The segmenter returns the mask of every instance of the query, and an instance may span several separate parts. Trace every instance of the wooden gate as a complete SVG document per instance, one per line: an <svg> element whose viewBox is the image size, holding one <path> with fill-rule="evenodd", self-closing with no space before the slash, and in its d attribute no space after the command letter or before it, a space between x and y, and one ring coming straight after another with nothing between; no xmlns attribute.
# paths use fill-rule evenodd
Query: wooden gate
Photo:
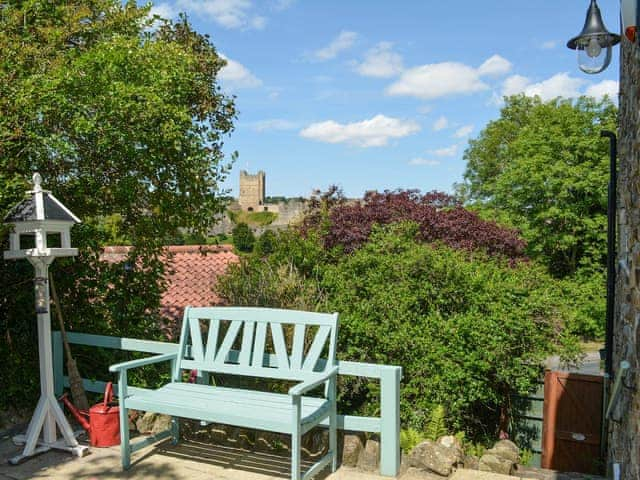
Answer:
<svg viewBox="0 0 640 480"><path fill-rule="evenodd" d="M545 375L544 398L542 458L542 467L562 471L598 474L602 469L602 462L600 456L602 409L603 377L563 372L547 371Z"/></svg>

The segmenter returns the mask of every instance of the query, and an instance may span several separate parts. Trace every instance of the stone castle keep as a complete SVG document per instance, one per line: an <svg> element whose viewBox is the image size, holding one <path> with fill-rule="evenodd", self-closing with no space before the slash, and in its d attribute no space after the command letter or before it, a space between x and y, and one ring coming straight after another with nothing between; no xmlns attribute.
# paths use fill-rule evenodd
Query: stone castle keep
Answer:
<svg viewBox="0 0 640 480"><path fill-rule="evenodd" d="M264 171L260 171L256 174L250 174L243 169L240 173L239 186L239 198L238 203L243 210L250 211L266 211L269 209L265 204L265 180L266 176Z"/></svg>

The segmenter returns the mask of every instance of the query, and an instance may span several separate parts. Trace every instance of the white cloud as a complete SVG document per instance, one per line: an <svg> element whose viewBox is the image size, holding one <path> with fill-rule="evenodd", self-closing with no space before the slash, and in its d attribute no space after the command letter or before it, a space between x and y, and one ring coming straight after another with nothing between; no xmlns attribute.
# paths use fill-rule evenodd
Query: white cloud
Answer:
<svg viewBox="0 0 640 480"><path fill-rule="evenodd" d="M509 77L503 82L502 95L505 96L509 96L514 95L525 92L526 88L531 84L530 80L526 77L519 75L514 75Z"/></svg>
<svg viewBox="0 0 640 480"><path fill-rule="evenodd" d="M456 138L464 138L470 135L474 129L474 125L467 125L457 129L453 136Z"/></svg>
<svg viewBox="0 0 640 480"><path fill-rule="evenodd" d="M610 100L617 103L619 90L619 85L618 81L610 80L605 80L595 84L589 86L585 92L585 95L593 97L597 99L602 99L606 95L608 95Z"/></svg>
<svg viewBox="0 0 640 480"><path fill-rule="evenodd" d="M427 159L419 157L417 158L411 159L408 163L409 165L416 166L435 166L440 165L440 161L431 159Z"/></svg>
<svg viewBox="0 0 640 480"><path fill-rule="evenodd" d="M455 144L448 147L444 147L439 149L431 150L430 153L436 156L441 157L452 157L456 155L460 146L457 144Z"/></svg>
<svg viewBox="0 0 640 480"><path fill-rule="evenodd" d="M503 85L503 90L502 95L507 96L522 93L528 96L539 96L544 102L558 97L569 98L579 97L581 94L580 89L585 85L586 81L580 78L572 77L567 73L559 73L547 79L537 83L533 83L526 77L515 75L506 79Z"/></svg>
<svg viewBox="0 0 640 480"><path fill-rule="evenodd" d="M544 50L548 50L555 49L558 43L559 42L557 42L553 40L548 40L550 41L545 41L540 44L540 48Z"/></svg>
<svg viewBox="0 0 640 480"><path fill-rule="evenodd" d="M184 10L198 16L207 17L222 27L230 29L246 28L261 29L266 25L266 18L251 14L253 6L251 0L177 0L176 7L180 10Z"/></svg>
<svg viewBox="0 0 640 480"><path fill-rule="evenodd" d="M448 127L449 125L448 119L444 116L441 116L434 122L432 127L434 131L440 131Z"/></svg>
<svg viewBox="0 0 640 480"><path fill-rule="evenodd" d="M284 119L276 119L268 119L260 121L254 123L253 127L256 131L261 132L274 130L278 130L282 131L287 130L292 130L298 128L298 124L294 122Z"/></svg>
<svg viewBox="0 0 640 480"><path fill-rule="evenodd" d="M465 95L485 90L489 88L481 79L477 69L457 62L443 62L445 63L429 64L411 68L404 71L398 80L386 89L387 94L392 95L413 96L421 99L428 100L454 95Z"/></svg>
<svg viewBox="0 0 640 480"><path fill-rule="evenodd" d="M364 61L356 65L356 71L361 75L371 77L386 78L398 75L403 70L403 60L401 55L392 50L393 45L389 42L380 42L366 53Z"/></svg>
<svg viewBox="0 0 640 480"><path fill-rule="evenodd" d="M357 37L356 32L346 31L342 31L329 45L314 52L313 56L318 60L323 61L333 59L341 52L350 48L354 43Z"/></svg>
<svg viewBox="0 0 640 480"><path fill-rule="evenodd" d="M512 68L512 64L502 56L496 54L491 57L484 62L478 69L478 74L482 76L498 77L505 75L510 72Z"/></svg>
<svg viewBox="0 0 640 480"><path fill-rule="evenodd" d="M300 133L302 137L326 143L345 143L361 147L378 147L387 145L390 139L405 137L419 131L420 127L415 121L398 119L379 114L372 118L358 122L343 124L331 120L322 122L314 123L303 129Z"/></svg>
<svg viewBox="0 0 640 480"><path fill-rule="evenodd" d="M248 88L255 88L262 85L262 81L253 74L245 66L240 63L225 56L225 55L221 53L218 55L227 61L227 65L220 70L219 77L225 85L233 89Z"/></svg>

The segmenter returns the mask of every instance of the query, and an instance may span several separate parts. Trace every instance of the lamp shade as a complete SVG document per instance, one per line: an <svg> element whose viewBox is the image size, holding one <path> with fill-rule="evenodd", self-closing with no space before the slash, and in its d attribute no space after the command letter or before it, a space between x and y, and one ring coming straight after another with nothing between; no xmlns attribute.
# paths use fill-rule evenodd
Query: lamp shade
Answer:
<svg viewBox="0 0 640 480"><path fill-rule="evenodd" d="M599 73L606 69L610 63L612 55L612 47L620 42L620 36L612 33L607 30L604 24L600 10L597 4L596 0L592 0L587 13L583 29L579 35L571 39L567 44L568 48L578 51L578 60L580 69L586 73L592 74Z"/></svg>

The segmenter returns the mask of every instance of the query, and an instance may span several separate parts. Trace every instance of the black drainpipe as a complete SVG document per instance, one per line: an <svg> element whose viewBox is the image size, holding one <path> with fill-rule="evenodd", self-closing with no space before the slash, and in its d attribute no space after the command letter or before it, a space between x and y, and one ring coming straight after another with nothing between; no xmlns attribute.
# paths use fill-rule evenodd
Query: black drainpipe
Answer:
<svg viewBox="0 0 640 480"><path fill-rule="evenodd" d="M613 354L613 329L616 271L615 267L616 253L616 226L617 174L617 138L615 133L610 131L601 131L601 136L609 138L610 144L610 170L608 192L608 230L607 253L607 286L605 348L606 353L605 366L605 375L610 379L612 374Z"/></svg>

